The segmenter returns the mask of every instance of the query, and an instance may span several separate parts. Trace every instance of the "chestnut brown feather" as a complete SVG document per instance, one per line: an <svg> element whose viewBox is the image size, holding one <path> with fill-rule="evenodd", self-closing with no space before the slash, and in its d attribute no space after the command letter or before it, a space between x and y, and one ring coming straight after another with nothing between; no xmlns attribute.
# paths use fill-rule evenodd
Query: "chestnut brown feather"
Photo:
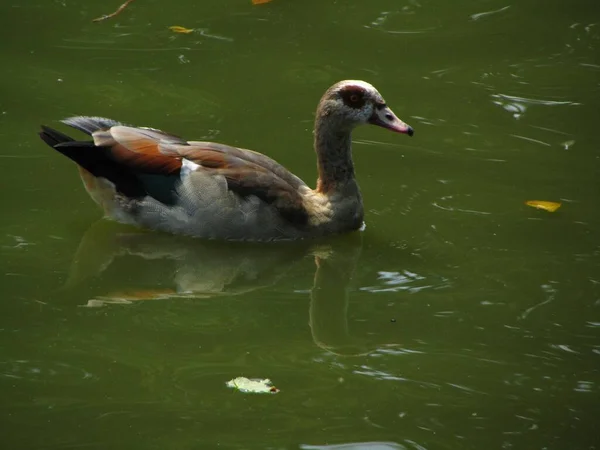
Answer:
<svg viewBox="0 0 600 450"><path fill-rule="evenodd" d="M243 197L253 195L276 208L284 218L299 225L305 225L308 221L308 213L303 203L303 199L298 190L298 183L296 177L280 177L278 173L287 173L283 167L268 158L256 158L257 153L249 154L233 147L223 146L217 149L211 145L209 149L196 145L169 146L169 153L175 152L182 157L199 165L210 173L224 177L230 190Z"/></svg>
<svg viewBox="0 0 600 450"><path fill-rule="evenodd" d="M174 175L179 174L182 164L181 159L176 158L154 153L149 146L146 148L151 150L144 154L134 150L121 144L114 144L109 150L114 160L126 166L135 171L151 174Z"/></svg>

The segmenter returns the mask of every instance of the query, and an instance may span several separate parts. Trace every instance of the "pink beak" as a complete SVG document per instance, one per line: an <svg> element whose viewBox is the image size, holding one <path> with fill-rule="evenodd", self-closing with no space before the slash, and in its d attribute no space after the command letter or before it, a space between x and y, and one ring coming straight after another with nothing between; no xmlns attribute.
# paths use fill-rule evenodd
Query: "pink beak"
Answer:
<svg viewBox="0 0 600 450"><path fill-rule="evenodd" d="M379 105L374 107L375 109L369 121L369 123L388 129L395 132L407 134L412 137L414 133L413 128L399 119L388 106Z"/></svg>

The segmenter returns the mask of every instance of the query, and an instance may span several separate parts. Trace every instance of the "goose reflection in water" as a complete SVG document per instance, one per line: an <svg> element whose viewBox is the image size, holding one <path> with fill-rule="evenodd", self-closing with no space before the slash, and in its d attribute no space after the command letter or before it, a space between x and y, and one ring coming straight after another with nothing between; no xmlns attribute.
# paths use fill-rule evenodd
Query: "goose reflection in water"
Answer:
<svg viewBox="0 0 600 450"><path fill-rule="evenodd" d="M351 337L348 328L349 285L360 257L363 236L357 235L342 236L322 242L316 241L298 241L272 244L232 243L207 241L150 232L105 220L100 220L91 226L83 237L73 260L66 286L68 290L87 297L83 306L100 307L116 304L127 304L147 300L187 298L215 298L246 294L282 283L283 278L295 276L303 261L314 260L314 281L310 291L309 324L314 343L329 352L341 355L356 355L369 353L369 345L359 338ZM89 289L100 289L89 297ZM103 278L111 280L105 284Z"/></svg>

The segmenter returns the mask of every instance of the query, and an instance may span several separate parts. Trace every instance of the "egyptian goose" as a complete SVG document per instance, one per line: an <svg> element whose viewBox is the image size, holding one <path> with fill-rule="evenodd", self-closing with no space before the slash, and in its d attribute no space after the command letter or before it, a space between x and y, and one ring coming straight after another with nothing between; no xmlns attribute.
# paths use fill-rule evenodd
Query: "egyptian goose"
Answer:
<svg viewBox="0 0 600 450"><path fill-rule="evenodd" d="M129 126L107 118L79 116L66 119L62 122L91 136L93 141L79 141L44 125L39 135L44 142L76 163L88 193L115 220L157 230L212 239L247 240L259 241L306 238L357 230L363 226L363 206L360 191L355 176L351 150L351 132L357 125L369 123L412 136L414 129L397 118L376 89L366 81L346 80L332 85L322 97L317 108L314 133L314 145L317 156L318 180L314 190L282 166L267 156L253 151L211 142L188 141L156 129Z"/></svg>

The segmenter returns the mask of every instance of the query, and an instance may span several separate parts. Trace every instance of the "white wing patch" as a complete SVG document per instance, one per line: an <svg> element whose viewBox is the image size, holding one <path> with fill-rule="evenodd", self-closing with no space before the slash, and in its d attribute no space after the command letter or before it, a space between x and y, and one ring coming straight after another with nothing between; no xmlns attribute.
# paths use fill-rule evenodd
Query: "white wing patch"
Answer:
<svg viewBox="0 0 600 450"><path fill-rule="evenodd" d="M189 175L191 173L197 170L197 169L201 166L191 161L184 158L182 160L182 166L180 170L180 175L181 179L183 179Z"/></svg>

